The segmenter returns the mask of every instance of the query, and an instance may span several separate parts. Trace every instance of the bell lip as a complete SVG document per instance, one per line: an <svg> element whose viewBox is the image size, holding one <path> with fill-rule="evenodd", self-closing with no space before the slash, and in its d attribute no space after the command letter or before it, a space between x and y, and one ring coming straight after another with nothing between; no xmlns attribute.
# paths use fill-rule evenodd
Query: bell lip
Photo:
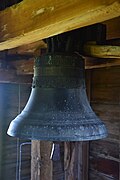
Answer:
<svg viewBox="0 0 120 180"><path fill-rule="evenodd" d="M99 140L107 137L108 135L107 129L105 133L91 136L81 137L51 137L53 136L49 137L47 136L41 137L35 136L33 137L29 135L31 134L27 135L25 133L25 135L17 133L13 133L9 131L9 130L8 128L7 134L12 137L22 139L34 140L47 141L88 141Z"/></svg>
<svg viewBox="0 0 120 180"><path fill-rule="evenodd" d="M70 138L61 139L57 138L46 138L48 137L44 138L39 138L41 139L37 138L27 137L21 136L17 135L19 136L15 135L17 136L13 136L9 134L8 133L9 136L21 139L35 140L44 141L58 141L62 142L67 141L91 141L103 139L107 137L107 135L105 134L100 137L99 136L94 138L85 138L87 139L83 138L84 139L78 138L80 139L74 139L70 137Z"/></svg>
<svg viewBox="0 0 120 180"><path fill-rule="evenodd" d="M25 123L22 127L19 123L17 126L14 119L10 124L8 129L7 132L8 135L14 137L22 139L35 140L54 141L89 141L101 139L106 138L108 134L108 131L105 124L103 122L99 122L99 124L92 124L88 127L83 125L77 126L76 125L76 129L74 125L73 126L74 128L71 132L71 129L68 125L66 130L66 126L61 126L61 125L56 128L56 126L52 127L54 126L37 126L32 128L29 126L25 126ZM50 132L48 133L46 135L46 132ZM21 130L20 127L20 125L21 126ZM94 131L93 129L94 126ZM96 128L97 126L97 130ZM89 132L88 130L89 128ZM51 135L50 133L51 131Z"/></svg>

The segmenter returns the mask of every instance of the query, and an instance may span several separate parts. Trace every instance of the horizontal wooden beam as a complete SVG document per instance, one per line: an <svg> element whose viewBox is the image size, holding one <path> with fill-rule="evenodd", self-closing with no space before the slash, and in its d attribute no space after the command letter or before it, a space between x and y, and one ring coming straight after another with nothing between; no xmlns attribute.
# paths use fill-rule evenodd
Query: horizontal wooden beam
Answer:
<svg viewBox="0 0 120 180"><path fill-rule="evenodd" d="M102 58L120 58L120 46L103 45L98 45L90 44L86 44L88 45L84 45L84 52L85 56L95 57Z"/></svg>
<svg viewBox="0 0 120 180"><path fill-rule="evenodd" d="M28 44L42 39L62 33L71 30L82 27L101 22L120 16L120 0L95 0L91 1L87 0L82 1L74 0L75 1L67 0L69 1L62 0L56 1L52 0L41 1L43 0L35 0L33 1L29 0L25 0L20 3L0 12L0 50L3 50L12 48L17 47L21 45Z"/></svg>
<svg viewBox="0 0 120 180"><path fill-rule="evenodd" d="M0 69L0 83L10 83L25 84L31 84L32 82L32 76L34 75L23 75L25 74L21 75L17 75L15 70L10 70Z"/></svg>
<svg viewBox="0 0 120 180"><path fill-rule="evenodd" d="M36 42L29 44L28 44L14 48L13 49L9 49L7 52L8 55L12 55L10 54L15 55L15 54L18 55L24 55L22 54L31 55L35 55L37 50L38 52L39 50L39 54L42 47L43 48L47 48L47 44L42 40Z"/></svg>
<svg viewBox="0 0 120 180"><path fill-rule="evenodd" d="M85 69L89 69L104 68L117 66L120 66L120 59L99 59L95 58L97 59L93 58L87 57L85 59Z"/></svg>
<svg viewBox="0 0 120 180"><path fill-rule="evenodd" d="M19 75L24 75L33 74L34 60L34 58L27 60L10 61L9 64L10 65L12 65L10 66L16 70L16 74Z"/></svg>

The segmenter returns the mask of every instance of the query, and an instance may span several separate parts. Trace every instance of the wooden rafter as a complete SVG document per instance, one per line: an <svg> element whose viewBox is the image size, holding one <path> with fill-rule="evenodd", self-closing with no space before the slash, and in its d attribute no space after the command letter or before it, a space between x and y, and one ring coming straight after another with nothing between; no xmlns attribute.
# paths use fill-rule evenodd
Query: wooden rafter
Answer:
<svg viewBox="0 0 120 180"><path fill-rule="evenodd" d="M84 46L84 52L86 56L96 57L101 58L116 58L120 59L120 46L116 46L104 45L88 44Z"/></svg>
<svg viewBox="0 0 120 180"><path fill-rule="evenodd" d="M105 21L111 19L120 15L120 0L95 0L91 1L87 0L81 1L76 0L72 1L71 0L67 1L63 0L56 1L46 0L47 1L37 0L32 1L30 0L25 0L20 3L0 12L0 50L10 49L22 45L27 44L58 34L74 29L85 26Z"/></svg>
<svg viewBox="0 0 120 180"><path fill-rule="evenodd" d="M101 68L105 68L117 66L120 66L120 59L99 59L95 58L97 59L93 58L86 58L85 63L85 69L90 69Z"/></svg>

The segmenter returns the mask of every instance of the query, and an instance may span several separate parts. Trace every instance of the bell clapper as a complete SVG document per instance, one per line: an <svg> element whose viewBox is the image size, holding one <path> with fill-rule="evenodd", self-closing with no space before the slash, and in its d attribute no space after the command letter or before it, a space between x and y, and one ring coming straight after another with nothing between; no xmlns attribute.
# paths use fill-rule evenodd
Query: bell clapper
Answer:
<svg viewBox="0 0 120 180"><path fill-rule="evenodd" d="M60 146L59 142L53 142L52 148L51 152L50 159L54 161L59 161L60 159Z"/></svg>

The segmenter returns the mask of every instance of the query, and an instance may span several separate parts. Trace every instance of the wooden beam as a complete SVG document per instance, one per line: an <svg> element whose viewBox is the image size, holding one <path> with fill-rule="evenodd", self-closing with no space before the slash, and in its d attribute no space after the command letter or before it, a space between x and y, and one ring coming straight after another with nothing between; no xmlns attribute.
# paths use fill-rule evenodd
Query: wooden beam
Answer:
<svg viewBox="0 0 120 180"><path fill-rule="evenodd" d="M38 180L40 179L40 172L41 162L40 147L40 141L32 141L31 154L31 180L35 179L35 180L39 179Z"/></svg>
<svg viewBox="0 0 120 180"><path fill-rule="evenodd" d="M85 57L85 69L89 69L104 68L117 66L120 66L120 59L98 59Z"/></svg>
<svg viewBox="0 0 120 180"><path fill-rule="evenodd" d="M52 36L74 29L82 27L101 22L111 19L120 15L120 0L95 0L91 1L87 0L81 1L76 0L72 1L71 0L67 1L63 0L56 1L46 0L47 1L37 0L32 1L30 0L25 0L20 3L0 12L0 50L10 49L22 45L27 44L46 38Z"/></svg>
<svg viewBox="0 0 120 180"><path fill-rule="evenodd" d="M33 74L34 69L33 71L34 63L34 59L32 58L33 59L25 60L11 61L9 63L15 70L16 68L16 74L19 75L24 75Z"/></svg>
<svg viewBox="0 0 120 180"><path fill-rule="evenodd" d="M52 176L53 171L52 168L52 161L50 159L50 155L52 147L52 142L38 141L33 140L32 143L32 147L31 154L32 158L31 163L31 180L49 180L47 179L51 180L53 179Z"/></svg>
<svg viewBox="0 0 120 180"><path fill-rule="evenodd" d="M79 149L80 151L79 144L78 142L64 142L64 168L65 176L65 180L69 180L70 179L72 180L77 179L81 179L81 175L80 166L81 165L80 158L80 154Z"/></svg>
<svg viewBox="0 0 120 180"><path fill-rule="evenodd" d="M89 150L88 152L89 146L88 142L64 142L64 166L65 176L65 180L76 180L74 179L83 180L88 180L88 158Z"/></svg>
<svg viewBox="0 0 120 180"><path fill-rule="evenodd" d="M120 16L116 18L114 18L112 19L104 22L102 23L106 25L106 39L113 39L120 38Z"/></svg>
<svg viewBox="0 0 120 180"><path fill-rule="evenodd" d="M0 69L0 83L15 83L19 84L17 83L22 84L31 84L32 83L32 79L33 75L23 75L25 74L21 75L17 75L15 70L10 70Z"/></svg>
<svg viewBox="0 0 120 180"><path fill-rule="evenodd" d="M97 45L91 44L88 44L84 45L84 52L85 56L95 57L102 58L120 58L120 46L116 46L104 45Z"/></svg>
<svg viewBox="0 0 120 180"><path fill-rule="evenodd" d="M29 55L35 55L36 52L39 48L39 52L41 48L47 48L47 44L42 40L29 44L21 46L11 49L10 48L7 52L8 55L14 54L13 55L17 54L15 55L20 55L24 54Z"/></svg>

